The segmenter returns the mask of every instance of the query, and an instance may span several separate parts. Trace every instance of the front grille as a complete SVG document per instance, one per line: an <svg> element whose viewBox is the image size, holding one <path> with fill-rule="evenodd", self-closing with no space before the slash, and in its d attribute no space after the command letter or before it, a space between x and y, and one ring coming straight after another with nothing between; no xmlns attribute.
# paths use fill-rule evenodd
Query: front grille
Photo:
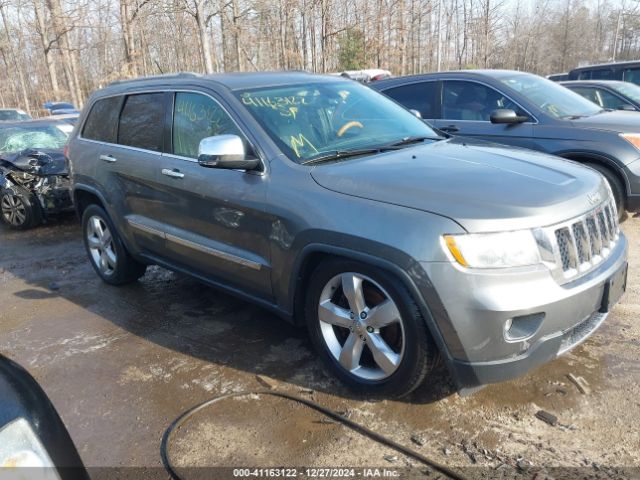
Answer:
<svg viewBox="0 0 640 480"><path fill-rule="evenodd" d="M573 280L587 273L610 254L619 237L619 228L616 208L613 200L609 199L597 207L581 216L559 224L539 230L536 235L543 259L553 265L552 271L560 284Z"/></svg>

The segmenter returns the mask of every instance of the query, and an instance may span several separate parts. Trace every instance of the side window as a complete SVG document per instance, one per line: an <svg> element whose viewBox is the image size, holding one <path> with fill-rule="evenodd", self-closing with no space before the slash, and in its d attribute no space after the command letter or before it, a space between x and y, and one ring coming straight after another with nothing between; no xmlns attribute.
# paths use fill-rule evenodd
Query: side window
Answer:
<svg viewBox="0 0 640 480"><path fill-rule="evenodd" d="M600 105L604 108L616 110L627 103L621 98L605 90L598 89L598 93L601 99Z"/></svg>
<svg viewBox="0 0 640 480"><path fill-rule="evenodd" d="M116 136L118 120L122 97L117 96L102 99L97 101L92 108L83 127L82 134L82 138L111 143L116 143Z"/></svg>
<svg viewBox="0 0 640 480"><path fill-rule="evenodd" d="M624 73L624 80L628 82L634 83L640 85L640 67L635 67L637 68L630 68L625 70Z"/></svg>
<svg viewBox="0 0 640 480"><path fill-rule="evenodd" d="M419 111L423 119L431 119L435 118L435 101L438 82L420 82L392 88L384 91L383 93L409 109L413 109Z"/></svg>
<svg viewBox="0 0 640 480"><path fill-rule="evenodd" d="M596 89L592 88L584 87L573 87L572 90L588 100L601 106L598 96L596 94Z"/></svg>
<svg viewBox="0 0 640 480"><path fill-rule="evenodd" d="M215 101L209 97L198 93L188 93L178 92L175 96L173 127L173 153L184 157L197 158L199 144L201 140L207 137L225 134L234 134L243 137L233 121L221 106Z"/></svg>
<svg viewBox="0 0 640 480"><path fill-rule="evenodd" d="M450 120L485 121L490 121L491 112L497 109L510 109L519 110L518 106L512 102L506 97L492 88L475 82L459 81L444 81L443 86L442 111L442 118Z"/></svg>
<svg viewBox="0 0 640 480"><path fill-rule="evenodd" d="M118 132L118 143L124 145L161 152L162 151L164 120L164 93L152 93L150 94L139 94L131 95L126 98L124 107L121 114Z"/></svg>
<svg viewBox="0 0 640 480"><path fill-rule="evenodd" d="M578 73L577 79L580 80L587 80L591 79L592 70L583 70Z"/></svg>
<svg viewBox="0 0 640 480"><path fill-rule="evenodd" d="M611 69L597 69L592 72L591 79L606 80L613 79L614 77L614 71Z"/></svg>

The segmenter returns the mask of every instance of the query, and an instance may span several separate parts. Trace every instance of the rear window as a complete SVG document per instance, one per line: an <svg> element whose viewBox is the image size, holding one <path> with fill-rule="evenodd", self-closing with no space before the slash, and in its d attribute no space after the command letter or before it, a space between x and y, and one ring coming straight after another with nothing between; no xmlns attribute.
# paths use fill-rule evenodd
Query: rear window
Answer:
<svg viewBox="0 0 640 480"><path fill-rule="evenodd" d="M141 94L128 96L121 114L118 132L118 143L124 145L155 151L162 151L162 146L164 123L164 93L154 93L150 94Z"/></svg>
<svg viewBox="0 0 640 480"><path fill-rule="evenodd" d="M82 133L82 138L111 143L115 143L118 117L122 98L118 96L106 98L97 101L92 107L84 126Z"/></svg>

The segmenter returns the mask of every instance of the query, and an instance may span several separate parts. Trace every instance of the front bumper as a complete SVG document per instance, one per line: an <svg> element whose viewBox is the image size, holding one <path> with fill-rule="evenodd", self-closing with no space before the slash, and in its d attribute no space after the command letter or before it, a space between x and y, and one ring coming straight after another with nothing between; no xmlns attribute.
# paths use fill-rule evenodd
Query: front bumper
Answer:
<svg viewBox="0 0 640 480"><path fill-rule="evenodd" d="M507 272L482 272L465 270L451 263L441 262L423 264L443 305L448 319L436 319L439 325L447 324L448 328L440 328L447 351L445 356L453 377L460 388L474 387L515 378L569 350L583 341L600 326L607 316L601 303L610 278L620 278L626 274L627 238L621 232L619 239L611 253L599 267L575 281L560 286L544 266ZM521 320L528 329L522 339L510 338L505 328L509 321L517 322Z"/></svg>

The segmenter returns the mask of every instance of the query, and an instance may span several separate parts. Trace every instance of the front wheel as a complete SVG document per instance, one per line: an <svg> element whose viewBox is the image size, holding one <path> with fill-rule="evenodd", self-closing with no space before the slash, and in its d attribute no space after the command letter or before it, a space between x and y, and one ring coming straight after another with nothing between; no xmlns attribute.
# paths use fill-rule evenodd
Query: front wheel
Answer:
<svg viewBox="0 0 640 480"><path fill-rule="evenodd" d="M146 270L146 265L136 261L125 248L118 234L106 212L99 205L90 205L83 213L83 235L85 247L92 266L101 279L109 284L120 285L132 282L143 276Z"/></svg>
<svg viewBox="0 0 640 480"><path fill-rule="evenodd" d="M13 229L20 230L24 230L38 225L41 221L40 209L35 196L26 190L13 188L2 190L0 194L0 201L1 217L4 223Z"/></svg>
<svg viewBox="0 0 640 480"><path fill-rule="evenodd" d="M604 176L612 191L618 214L618 220L622 221L626 218L625 197L625 191L624 186L615 174L609 169L598 164L588 163L586 165L602 174Z"/></svg>
<svg viewBox="0 0 640 480"><path fill-rule="evenodd" d="M419 386L436 363L437 353L424 320L417 306L409 293L399 280L385 271L368 265L346 260L337 259L320 265L311 276L306 301L306 320L311 339L323 360L338 378L349 387L362 393L376 396L399 397L406 395Z"/></svg>

